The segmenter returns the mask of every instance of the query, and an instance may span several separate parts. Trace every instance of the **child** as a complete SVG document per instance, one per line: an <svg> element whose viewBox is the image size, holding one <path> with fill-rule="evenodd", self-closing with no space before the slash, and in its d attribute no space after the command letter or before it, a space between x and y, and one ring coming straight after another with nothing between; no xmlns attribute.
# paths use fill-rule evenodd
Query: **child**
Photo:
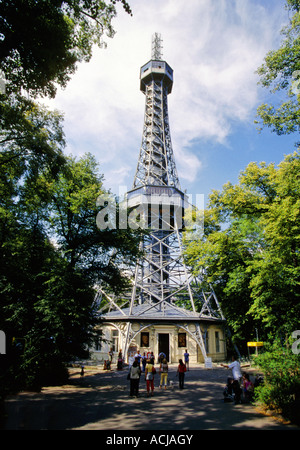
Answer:
<svg viewBox="0 0 300 450"><path fill-rule="evenodd" d="M224 402L232 402L234 401L233 386L232 387L233 382L233 378L229 377L228 377L226 386L225 387L223 392L224 398Z"/></svg>
<svg viewBox="0 0 300 450"><path fill-rule="evenodd" d="M179 377L179 387L180 389L184 389L184 376L186 371L186 367L182 360L183 359L179 359L179 364L177 369L177 373Z"/></svg>
<svg viewBox="0 0 300 450"><path fill-rule="evenodd" d="M254 391L254 386L250 379L249 375L247 373L243 373L243 395L245 400L251 401L253 397Z"/></svg>

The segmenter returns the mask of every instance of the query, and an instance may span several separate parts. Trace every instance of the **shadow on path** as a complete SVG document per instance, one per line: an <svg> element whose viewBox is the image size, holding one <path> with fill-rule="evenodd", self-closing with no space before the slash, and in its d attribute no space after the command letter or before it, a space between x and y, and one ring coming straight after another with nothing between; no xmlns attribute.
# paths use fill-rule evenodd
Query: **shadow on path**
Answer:
<svg viewBox="0 0 300 450"><path fill-rule="evenodd" d="M44 388L40 393L24 392L7 398L5 405L7 415L4 430L60 430L73 429L96 430L256 430L287 430L300 429L291 425L286 425L273 418L262 415L250 404L233 405L223 402L223 390L228 374L223 368L209 369L194 367L186 373L184 391L177 388L176 367L171 365L169 377L174 383L174 388L159 390L159 375L156 375L154 397L147 398L143 374L140 383L140 396L136 398L129 398L129 383L126 370L106 372L99 370L86 370L86 375L81 380L78 370L71 369L70 385Z"/></svg>

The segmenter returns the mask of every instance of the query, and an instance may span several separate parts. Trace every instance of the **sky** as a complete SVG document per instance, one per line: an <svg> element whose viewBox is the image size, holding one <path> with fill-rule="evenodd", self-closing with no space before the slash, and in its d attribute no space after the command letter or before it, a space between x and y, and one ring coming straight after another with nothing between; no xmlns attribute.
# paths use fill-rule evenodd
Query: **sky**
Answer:
<svg viewBox="0 0 300 450"><path fill-rule="evenodd" d="M221 190L225 182L237 183L239 174L252 161L278 164L288 154L294 151L295 136L278 136L266 129L259 133L254 122L257 108L261 103L274 101L267 91L258 85L259 77L255 72L262 63L268 51L279 48L281 38L280 31L288 21L288 12L284 7L284 0L128 0L133 12L132 17L123 10L121 3L117 5L118 16L112 21L117 34L112 39L104 36L107 49L95 49L90 63L81 63L65 90L59 89L54 100L47 101L48 105L64 113L64 127L67 143L65 152L78 157L89 151L94 155L105 178L104 186L115 194L119 193L120 186L131 189L135 173L142 137L145 103L145 95L139 90L139 68L151 59L151 42L153 33L160 32L163 40L162 58L174 69L174 81L172 93L168 97L170 127L173 149L182 189L192 196L204 193L206 204L212 189Z"/></svg>

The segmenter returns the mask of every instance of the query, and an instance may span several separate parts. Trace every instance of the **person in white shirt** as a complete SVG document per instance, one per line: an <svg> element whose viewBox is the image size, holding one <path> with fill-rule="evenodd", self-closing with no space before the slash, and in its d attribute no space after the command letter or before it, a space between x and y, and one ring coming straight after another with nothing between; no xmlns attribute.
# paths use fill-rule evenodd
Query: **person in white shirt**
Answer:
<svg viewBox="0 0 300 450"><path fill-rule="evenodd" d="M228 368L232 370L232 375L234 380L236 380L240 381L240 380L242 377L241 371L241 367L239 361L235 358L237 357L233 356L232 359L233 362L227 365L221 364L221 366Z"/></svg>
<svg viewBox="0 0 300 450"><path fill-rule="evenodd" d="M240 403L241 401L241 395L242 391L240 387L240 382L242 378L241 367L239 362L234 355L232 358L232 363L231 363L227 365L221 364L221 366L228 368L232 370L232 376L234 380L233 383L233 390L235 394L235 403Z"/></svg>

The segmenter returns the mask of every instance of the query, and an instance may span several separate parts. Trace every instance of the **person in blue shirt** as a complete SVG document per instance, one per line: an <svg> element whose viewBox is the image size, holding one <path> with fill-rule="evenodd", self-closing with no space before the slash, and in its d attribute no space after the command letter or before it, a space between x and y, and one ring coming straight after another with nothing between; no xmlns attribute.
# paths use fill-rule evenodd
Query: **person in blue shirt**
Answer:
<svg viewBox="0 0 300 450"><path fill-rule="evenodd" d="M138 350L134 357L137 359L139 366L142 358L142 355L141 355L139 350Z"/></svg>
<svg viewBox="0 0 300 450"><path fill-rule="evenodd" d="M189 372L189 354L187 348L186 351L184 354L184 358L186 367Z"/></svg>
<svg viewBox="0 0 300 450"><path fill-rule="evenodd" d="M166 359L166 357L165 353L161 352L158 356L158 359L159 363L162 363L163 359Z"/></svg>

